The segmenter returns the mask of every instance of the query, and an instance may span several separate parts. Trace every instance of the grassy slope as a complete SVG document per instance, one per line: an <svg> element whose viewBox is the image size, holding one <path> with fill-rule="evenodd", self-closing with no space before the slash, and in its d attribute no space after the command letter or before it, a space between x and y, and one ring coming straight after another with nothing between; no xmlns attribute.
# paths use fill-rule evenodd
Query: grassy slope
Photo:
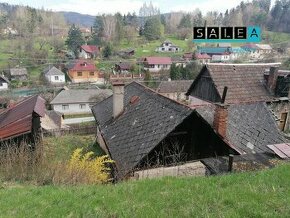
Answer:
<svg viewBox="0 0 290 218"><path fill-rule="evenodd" d="M284 217L289 216L290 210L289 204L290 202L290 165L283 165L271 170L254 173L233 174L226 176L220 176L205 178L167 178L123 183L115 185L97 186L79 186L71 187L65 186L61 187L45 186L41 187L29 186L12 186L2 185L0 192L0 206L1 216L8 217L61 217L65 216L76 217L180 217Z"/></svg>

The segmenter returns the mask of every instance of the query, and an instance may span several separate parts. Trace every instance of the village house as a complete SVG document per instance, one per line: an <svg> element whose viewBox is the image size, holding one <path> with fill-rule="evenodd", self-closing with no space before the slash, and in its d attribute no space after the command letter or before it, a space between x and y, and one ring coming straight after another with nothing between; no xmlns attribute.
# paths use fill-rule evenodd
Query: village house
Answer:
<svg viewBox="0 0 290 218"><path fill-rule="evenodd" d="M53 66L51 68L50 66L44 70L44 74L47 81L51 84L62 84L66 82L65 78L65 74L60 70Z"/></svg>
<svg viewBox="0 0 290 218"><path fill-rule="evenodd" d="M129 48L128 49L120 51L119 53L118 51L118 55L124 58L127 58L135 55L135 49Z"/></svg>
<svg viewBox="0 0 290 218"><path fill-rule="evenodd" d="M161 81L157 89L157 92L168 97L169 98L178 101L184 101L186 100L186 96L185 94L189 88L193 81L194 80L175 80L171 81Z"/></svg>
<svg viewBox="0 0 290 218"><path fill-rule="evenodd" d="M10 71L10 77L11 81L17 80L20 81L24 81L28 79L28 73L26 68L11 68Z"/></svg>
<svg viewBox="0 0 290 218"><path fill-rule="evenodd" d="M197 60L199 64L203 64L210 63L212 58L207 54L205 53L199 54L201 53L196 53L195 56L195 60Z"/></svg>
<svg viewBox="0 0 290 218"><path fill-rule="evenodd" d="M230 57L231 57L232 49L231 47L200 47L202 48L198 48L198 53L201 54L206 54L210 56L212 62L227 62L231 60Z"/></svg>
<svg viewBox="0 0 290 218"><path fill-rule="evenodd" d="M244 105L232 105L227 107L223 104L213 104L206 102L204 104L187 106L170 99L136 82L132 82L124 87L123 83L113 83L113 96L98 103L92 108L97 124L97 141L105 152L115 161L116 169L115 176L119 179L139 176L144 177L144 173L151 174L150 178L156 176L162 171L161 175L181 175L177 173L181 166L189 165L190 167L182 171L182 175L195 175L195 168L202 168L203 159L220 156L226 156L230 154L239 155L262 153L274 155L274 152L267 146L281 144L287 141L279 131L269 109L265 103L251 103ZM160 169L152 175L151 168ZM256 122L250 122L253 117L258 117ZM165 169L169 164L171 168ZM169 170L168 174L162 173Z"/></svg>
<svg viewBox="0 0 290 218"><path fill-rule="evenodd" d="M183 59L188 61L192 60L194 56L193 52L185 52L182 57Z"/></svg>
<svg viewBox="0 0 290 218"><path fill-rule="evenodd" d="M240 47L242 48L248 52L249 52L249 54L250 58L255 60L264 58L265 55L268 55L272 53L272 47L268 44L256 44L250 43L242 46Z"/></svg>
<svg viewBox="0 0 290 218"><path fill-rule="evenodd" d="M271 110L276 118L277 124L283 132L289 130L289 115L290 105L288 96L289 88L289 77L287 72L278 70L279 63L269 63L265 64L206 64L190 87L186 94L188 95L191 102L195 102L197 98L206 101L216 103L221 102L223 94L224 87L227 87L227 97L225 101L226 104L238 104L248 102L265 102Z"/></svg>
<svg viewBox="0 0 290 218"><path fill-rule="evenodd" d="M92 109L94 115L97 123L97 140L99 144L108 155L115 161L116 169L115 176L120 179L133 176L134 172L154 167L159 167L181 163L207 157L211 157L217 155L226 155L234 151L224 143L214 131L197 113L187 106L170 99L136 82L133 82L125 87L123 83L113 83L113 95L95 105ZM188 170L184 175L194 173L194 167L202 165L198 161L191 164Z"/></svg>
<svg viewBox="0 0 290 218"><path fill-rule="evenodd" d="M65 129L69 129L69 126L65 125L64 122L64 115L56 111L52 110L45 110L45 114L42 118L41 116L41 125L44 134L47 133L55 133L53 132L59 133L59 131Z"/></svg>
<svg viewBox="0 0 290 218"><path fill-rule="evenodd" d="M27 143L32 148L37 145L37 144L41 139L42 135L41 134L41 123L40 119L44 116L45 108L45 100L38 96L33 96L25 99L9 107L0 113L0 144L5 145L13 143L18 144L22 142Z"/></svg>
<svg viewBox="0 0 290 218"><path fill-rule="evenodd" d="M61 113L65 115L74 114L90 114L91 112L91 107L96 103L104 99L112 94L111 90L107 89L76 89L74 90L64 90L59 93L50 103L51 106L54 111Z"/></svg>
<svg viewBox="0 0 290 218"><path fill-rule="evenodd" d="M0 75L0 91L3 90L7 90L8 88L8 86L10 82L9 81L4 75Z"/></svg>
<svg viewBox="0 0 290 218"><path fill-rule="evenodd" d="M181 48L175 45L171 42L167 40L163 42L160 46L155 49L156 52L180 52L181 50Z"/></svg>
<svg viewBox="0 0 290 218"><path fill-rule="evenodd" d="M80 48L79 54L79 58L86 59L95 59L99 54L100 56L100 47L93 45L82 45Z"/></svg>
<svg viewBox="0 0 290 218"><path fill-rule="evenodd" d="M115 72L121 74L125 73L129 73L130 72L132 68L132 64L131 64L128 62L119 62L121 63L116 63L114 69Z"/></svg>
<svg viewBox="0 0 290 218"><path fill-rule="evenodd" d="M144 64L144 70L148 70L150 72L154 73L158 72L162 70L169 70L172 63L172 61L170 57L146 57L143 62Z"/></svg>
<svg viewBox="0 0 290 218"><path fill-rule="evenodd" d="M70 65L68 68L68 75L73 83L93 82L98 83L103 83L104 81L103 74L100 73L97 69L94 63L88 60L77 60L71 64Z"/></svg>

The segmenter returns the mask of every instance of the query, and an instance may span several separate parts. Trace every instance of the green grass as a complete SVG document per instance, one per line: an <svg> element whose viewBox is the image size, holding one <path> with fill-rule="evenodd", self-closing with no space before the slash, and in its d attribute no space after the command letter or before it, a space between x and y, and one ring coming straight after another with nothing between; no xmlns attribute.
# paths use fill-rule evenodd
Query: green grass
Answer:
<svg viewBox="0 0 290 218"><path fill-rule="evenodd" d="M290 182L290 164L280 166L274 169L257 172L227 175L228 176L202 177L196 178L192 177L182 178L168 178L130 182L125 182L114 185L84 186L46 186L38 187L29 185L7 184L2 184L0 191L0 209L2 217L287 217L290 213Z"/></svg>
<svg viewBox="0 0 290 218"><path fill-rule="evenodd" d="M266 32L262 33L262 38L263 36L264 40L263 42L272 44L279 43L286 43L288 42L289 44L290 38L290 34L288 33L276 32L264 31ZM279 44L278 45L279 47Z"/></svg>

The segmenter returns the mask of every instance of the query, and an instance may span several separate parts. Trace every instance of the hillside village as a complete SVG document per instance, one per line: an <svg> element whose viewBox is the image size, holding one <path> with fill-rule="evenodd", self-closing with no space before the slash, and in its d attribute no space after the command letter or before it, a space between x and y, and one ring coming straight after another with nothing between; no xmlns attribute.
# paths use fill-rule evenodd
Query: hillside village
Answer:
<svg viewBox="0 0 290 218"><path fill-rule="evenodd" d="M138 16L134 13L96 16L94 23L91 27L66 21L61 13L0 3L0 113L0 184L22 182L35 185L72 185L129 184L133 181L150 182L174 177L181 178L220 176L240 176L240 172L262 171L286 165L290 158L290 31L280 32L273 26L276 21L275 9L280 1L267 9L263 6L269 1L255 0L240 5L221 15L210 12L203 16L201 12L164 15L150 3L142 6ZM263 34L261 43L192 43L192 26L231 25L229 18L235 13L252 9L265 15L265 23L261 23ZM21 26L13 17L19 16L21 10L28 14ZM252 24L254 18L248 20L240 14L243 25ZM110 28L108 23L114 24L114 28ZM281 15L281 22L287 19Z"/></svg>

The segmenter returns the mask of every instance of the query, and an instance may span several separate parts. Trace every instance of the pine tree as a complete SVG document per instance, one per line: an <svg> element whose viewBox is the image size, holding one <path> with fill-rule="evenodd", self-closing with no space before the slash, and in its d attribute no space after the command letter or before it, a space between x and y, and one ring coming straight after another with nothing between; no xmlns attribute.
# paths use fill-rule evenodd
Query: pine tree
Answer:
<svg viewBox="0 0 290 218"><path fill-rule="evenodd" d="M78 57L80 45L84 44L84 40L81 32L80 29L73 24L70 28L68 32L68 37L65 42L65 43L69 49L73 52L76 57Z"/></svg>

